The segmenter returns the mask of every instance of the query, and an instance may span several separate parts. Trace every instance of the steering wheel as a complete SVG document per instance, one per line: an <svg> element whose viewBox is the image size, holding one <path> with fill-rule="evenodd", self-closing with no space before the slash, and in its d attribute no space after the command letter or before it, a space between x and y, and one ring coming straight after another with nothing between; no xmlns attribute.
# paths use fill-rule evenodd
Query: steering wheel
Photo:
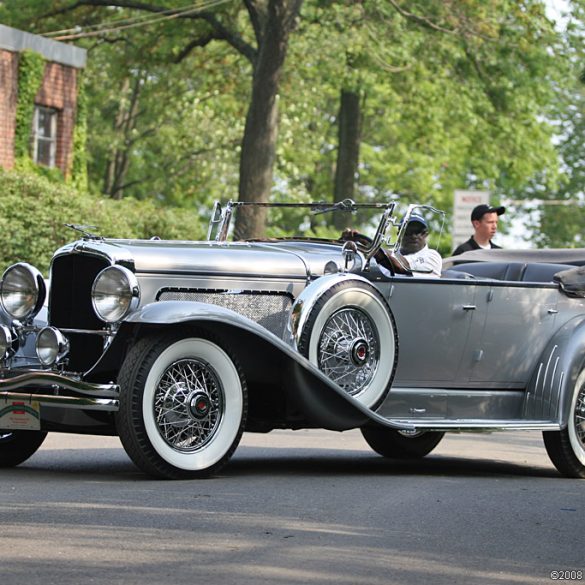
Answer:
<svg viewBox="0 0 585 585"><path fill-rule="evenodd" d="M351 228L345 228L340 236L339 241L343 242L350 241L355 242L361 252L365 252L370 247L373 242L373 239ZM387 269L393 276L397 271L400 272L400 266L395 264L388 253L381 247L374 256L377 263Z"/></svg>

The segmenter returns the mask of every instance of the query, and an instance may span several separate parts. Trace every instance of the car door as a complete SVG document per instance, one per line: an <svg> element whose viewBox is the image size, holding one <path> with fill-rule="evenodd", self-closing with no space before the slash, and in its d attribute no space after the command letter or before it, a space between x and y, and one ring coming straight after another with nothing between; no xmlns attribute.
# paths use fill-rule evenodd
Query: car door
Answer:
<svg viewBox="0 0 585 585"><path fill-rule="evenodd" d="M478 317L475 307L475 298L479 287L473 281L411 278L396 278L389 290L388 299L396 320L399 348L399 357L394 386L439 386L455 382L462 357L467 346L467 340L472 322Z"/></svg>
<svg viewBox="0 0 585 585"><path fill-rule="evenodd" d="M533 371L535 364L555 330L558 296L557 288L549 284L495 283L476 296L477 318L471 323L467 347L461 365L461 378L484 387L505 383L524 387Z"/></svg>

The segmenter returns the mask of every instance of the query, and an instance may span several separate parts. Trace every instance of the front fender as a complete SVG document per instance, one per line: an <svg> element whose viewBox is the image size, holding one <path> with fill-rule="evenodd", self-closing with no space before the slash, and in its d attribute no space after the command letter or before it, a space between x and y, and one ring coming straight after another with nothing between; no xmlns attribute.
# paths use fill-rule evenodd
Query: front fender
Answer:
<svg viewBox="0 0 585 585"><path fill-rule="evenodd" d="M525 415L527 419L549 420L558 422L563 429L567 424L574 386L578 376L583 369L585 362L585 316L578 316L573 318L561 327L548 343L539 360L529 385L525 405Z"/></svg>
<svg viewBox="0 0 585 585"><path fill-rule="evenodd" d="M189 325L208 332L225 343L236 357L242 356L239 361L255 359L252 369L262 368L263 363L279 364L277 380L268 380L291 399L313 425L332 430L345 430L362 426L371 421L390 428L409 430L413 426L389 421L363 405L324 375L321 371L289 344L251 320L228 309L199 302L181 301L163 301L145 306L127 319L120 331L126 339L136 326L164 326Z"/></svg>

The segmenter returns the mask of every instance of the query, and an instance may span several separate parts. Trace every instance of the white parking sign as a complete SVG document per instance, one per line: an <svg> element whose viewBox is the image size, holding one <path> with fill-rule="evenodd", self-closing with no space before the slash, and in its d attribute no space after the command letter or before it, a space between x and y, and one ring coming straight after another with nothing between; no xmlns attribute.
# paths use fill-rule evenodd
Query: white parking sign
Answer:
<svg viewBox="0 0 585 585"><path fill-rule="evenodd" d="M478 205L483 204L489 204L490 191L470 191L456 190L454 193L454 206L452 236L452 247L454 248L468 239L473 232L470 218L472 210Z"/></svg>

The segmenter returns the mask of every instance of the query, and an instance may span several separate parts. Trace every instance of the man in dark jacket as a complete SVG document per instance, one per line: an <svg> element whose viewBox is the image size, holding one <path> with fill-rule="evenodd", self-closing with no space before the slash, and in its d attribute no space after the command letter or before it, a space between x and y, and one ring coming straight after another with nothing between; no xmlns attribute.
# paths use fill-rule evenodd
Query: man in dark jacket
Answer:
<svg viewBox="0 0 585 585"><path fill-rule="evenodd" d="M461 254L468 251L479 249L491 249L502 248L491 241L497 230L498 217L505 213L505 207L501 206L497 207L493 207L483 204L475 207L472 212L471 216L471 220L474 230L474 235L470 237L467 241L459 245L452 253L453 256Z"/></svg>

